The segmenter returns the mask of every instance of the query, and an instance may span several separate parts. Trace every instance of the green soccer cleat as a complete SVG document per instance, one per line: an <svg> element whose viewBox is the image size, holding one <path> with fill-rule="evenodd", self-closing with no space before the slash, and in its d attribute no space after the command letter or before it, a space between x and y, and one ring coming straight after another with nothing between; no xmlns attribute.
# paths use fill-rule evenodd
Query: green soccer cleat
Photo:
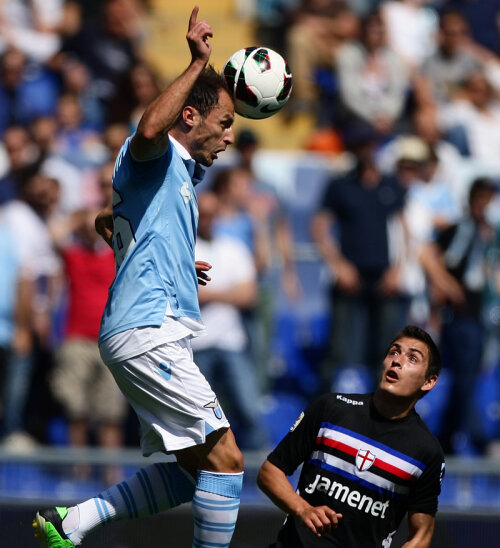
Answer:
<svg viewBox="0 0 500 548"><path fill-rule="evenodd" d="M62 528L62 521L65 517L68 511L66 507L55 507L37 512L32 524L34 529L34 536L39 539L41 544L41 548L76 548L72 541L68 539Z"/></svg>

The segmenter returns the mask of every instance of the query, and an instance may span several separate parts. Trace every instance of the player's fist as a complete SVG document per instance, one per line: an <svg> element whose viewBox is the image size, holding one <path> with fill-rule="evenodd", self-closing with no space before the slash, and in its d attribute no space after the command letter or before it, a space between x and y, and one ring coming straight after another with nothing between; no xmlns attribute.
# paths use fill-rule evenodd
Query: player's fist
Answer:
<svg viewBox="0 0 500 548"><path fill-rule="evenodd" d="M304 525L309 529L317 536L322 536L331 532L332 528L337 527L339 521L342 517L342 514L337 513L332 509L327 506L321 506L315 507L311 506L299 512L298 516Z"/></svg>

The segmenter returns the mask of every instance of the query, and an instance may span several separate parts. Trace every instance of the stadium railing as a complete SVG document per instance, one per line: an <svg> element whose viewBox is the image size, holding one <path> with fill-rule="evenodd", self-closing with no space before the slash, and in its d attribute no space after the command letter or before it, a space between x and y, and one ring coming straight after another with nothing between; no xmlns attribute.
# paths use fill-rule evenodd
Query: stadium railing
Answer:
<svg viewBox="0 0 500 548"><path fill-rule="evenodd" d="M130 448L111 450L87 447L81 448L40 446L28 451L15 451L0 448L0 504L14 505L29 502L50 503L54 501L69 503L92 496L104 489L113 481L118 481L132 475L141 467L160 460L169 461L167 456L144 458L138 449ZM448 457L446 461L446 472L440 499L440 511L449 513L465 511L484 514L500 514L500 460L483 457L466 458ZM255 484L258 469L266 457L266 452L245 452L246 469L243 502L260 503L266 500Z"/></svg>

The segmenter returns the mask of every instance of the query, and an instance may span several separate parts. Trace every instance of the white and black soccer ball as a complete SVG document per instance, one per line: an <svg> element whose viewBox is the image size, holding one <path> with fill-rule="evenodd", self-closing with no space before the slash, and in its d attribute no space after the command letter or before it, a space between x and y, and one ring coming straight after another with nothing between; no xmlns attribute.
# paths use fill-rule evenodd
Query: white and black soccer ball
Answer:
<svg viewBox="0 0 500 548"><path fill-rule="evenodd" d="M280 110L285 105L289 98L292 90L292 75L287 63L283 57L272 49L261 47L248 47L237 51L226 61L223 70L223 74L235 100L235 112L244 117L254 119L263 119L271 116Z"/></svg>

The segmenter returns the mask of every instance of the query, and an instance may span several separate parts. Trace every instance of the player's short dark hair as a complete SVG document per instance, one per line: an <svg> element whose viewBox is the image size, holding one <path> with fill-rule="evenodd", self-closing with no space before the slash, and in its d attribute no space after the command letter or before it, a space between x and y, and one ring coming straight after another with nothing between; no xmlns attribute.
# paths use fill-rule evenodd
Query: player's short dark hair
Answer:
<svg viewBox="0 0 500 548"><path fill-rule="evenodd" d="M388 351L396 341L404 337L416 339L424 343L428 347L429 357L426 375L426 379L434 375L439 376L442 368L442 361L440 352L436 344L429 333L417 326L413 325L407 325L395 336L388 347Z"/></svg>
<svg viewBox="0 0 500 548"><path fill-rule="evenodd" d="M199 75L182 108L189 106L196 108L203 118L207 117L213 108L217 107L219 100L219 94L221 90L225 90L232 99L232 96L223 75L217 72L212 65L208 65Z"/></svg>

